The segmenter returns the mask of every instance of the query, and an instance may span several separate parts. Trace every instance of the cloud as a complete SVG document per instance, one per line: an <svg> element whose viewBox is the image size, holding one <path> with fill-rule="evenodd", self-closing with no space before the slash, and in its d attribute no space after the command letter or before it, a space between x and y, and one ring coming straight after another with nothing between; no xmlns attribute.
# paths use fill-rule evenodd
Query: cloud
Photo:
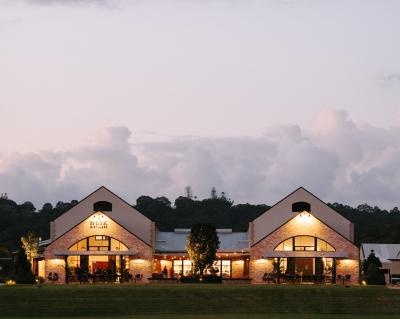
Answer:
<svg viewBox="0 0 400 319"><path fill-rule="evenodd" d="M101 4L105 4L109 2L109 0L24 0L27 2L34 4L46 5L59 4L63 4L67 5L74 4L86 4L90 3Z"/></svg>
<svg viewBox="0 0 400 319"><path fill-rule="evenodd" d="M382 86L387 87L400 86L400 73L394 72L390 73L386 73L381 76L381 80Z"/></svg>
<svg viewBox="0 0 400 319"><path fill-rule="evenodd" d="M62 152L54 151L0 155L0 191L8 193L10 197L18 201L32 200L37 206L50 201L80 199L101 185L107 186L132 203L141 195L159 196L164 195L172 199L184 193L184 187L191 184L194 194L201 198L208 197L212 186L216 187L219 192L224 191L238 203L248 202L272 204L299 186L304 186L327 201L336 201L355 205L365 202L387 208L398 206L398 190L400 186L400 143L397 138L400 128L396 126L385 129L355 122L344 111L330 109L319 112L307 127L295 125L278 125L267 128L264 135L256 137L236 137L218 138L192 137L170 138L166 141L146 143L136 143L128 127L112 127L101 130L88 142L74 149Z"/></svg>
<svg viewBox="0 0 400 319"><path fill-rule="evenodd" d="M43 6L55 6L59 5L64 6L83 6L92 5L97 6L103 8L108 8L113 9L117 8L125 1L105 0L22 0L22 2L27 3L32 5Z"/></svg>

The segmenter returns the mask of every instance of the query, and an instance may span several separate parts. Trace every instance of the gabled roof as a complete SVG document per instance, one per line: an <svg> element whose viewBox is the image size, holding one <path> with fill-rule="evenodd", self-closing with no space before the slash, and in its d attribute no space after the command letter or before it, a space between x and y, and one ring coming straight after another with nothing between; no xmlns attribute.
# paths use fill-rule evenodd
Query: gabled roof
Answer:
<svg viewBox="0 0 400 319"><path fill-rule="evenodd" d="M362 244L361 245L361 252L360 256L362 260L367 258L371 252L371 250L374 250L375 255L379 258L381 262L386 263L391 261L392 260L400 260L400 244L390 244L368 243L364 243Z"/></svg>
<svg viewBox="0 0 400 319"><path fill-rule="evenodd" d="M54 240L61 236L93 214L94 210L93 209L94 203L104 201L108 202L112 204L112 211L107 211L107 215L119 224L142 240L147 244L151 244L151 233L152 221L139 212L125 201L102 185L101 187L83 199L76 205L62 215L55 219Z"/></svg>
<svg viewBox="0 0 400 319"><path fill-rule="evenodd" d="M258 242L279 228L298 214L300 212L292 212L292 204L299 202L305 202L311 204L311 209L310 213L342 236L353 242L353 224L347 219L331 208L324 202L303 187L302 186L281 200L253 221L253 244Z"/></svg>

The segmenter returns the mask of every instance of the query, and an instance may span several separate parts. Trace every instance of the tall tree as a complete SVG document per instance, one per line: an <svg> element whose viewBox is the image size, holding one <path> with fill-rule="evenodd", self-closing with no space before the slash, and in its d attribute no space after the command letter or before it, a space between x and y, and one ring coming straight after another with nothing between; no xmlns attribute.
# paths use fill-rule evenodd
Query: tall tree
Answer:
<svg viewBox="0 0 400 319"><path fill-rule="evenodd" d="M39 248L39 237L35 235L32 231L29 231L26 235L21 237L22 248L24 249L26 256L28 259L31 264L33 262L33 258L37 256Z"/></svg>
<svg viewBox="0 0 400 319"><path fill-rule="evenodd" d="M217 199L218 195L217 194L216 188L214 187L212 187L211 192L211 199Z"/></svg>
<svg viewBox="0 0 400 319"><path fill-rule="evenodd" d="M364 272L367 272L368 268L369 268L370 264L374 264L378 268L382 267L382 264L380 260L375 254L374 250L372 250L366 260L365 258L362 264L362 268Z"/></svg>
<svg viewBox="0 0 400 319"><path fill-rule="evenodd" d="M188 199L192 199L193 197L193 193L191 187L192 186L186 186L185 189L185 194Z"/></svg>
<svg viewBox="0 0 400 319"><path fill-rule="evenodd" d="M383 273L380 269L381 266L382 268L382 264L380 260L375 254L374 250L371 250L371 251L368 257L363 262L362 266L366 282L370 285L384 285L385 283L385 278Z"/></svg>
<svg viewBox="0 0 400 319"><path fill-rule="evenodd" d="M186 248L188 252L190 260L192 261L195 273L200 272L200 277L202 280L204 270L211 267L213 263L216 258L216 253L219 247L220 242L217 234L216 229L213 225L205 223L198 223L192 227L191 231L187 239Z"/></svg>
<svg viewBox="0 0 400 319"><path fill-rule="evenodd" d="M28 260L26 255L24 249L21 247L18 252L18 253L15 258L13 272L15 276L17 285L18 284L31 284L35 283L35 277L31 269L31 264Z"/></svg>

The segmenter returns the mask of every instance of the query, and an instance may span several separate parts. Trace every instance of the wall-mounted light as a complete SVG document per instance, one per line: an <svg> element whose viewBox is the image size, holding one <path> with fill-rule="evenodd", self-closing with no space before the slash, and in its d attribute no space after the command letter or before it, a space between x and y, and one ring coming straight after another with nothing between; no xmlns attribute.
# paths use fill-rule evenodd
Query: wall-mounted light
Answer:
<svg viewBox="0 0 400 319"><path fill-rule="evenodd" d="M307 218L311 217L311 214L309 212L305 211L301 212L301 214L300 212L299 217L303 218L301 217L306 217Z"/></svg>

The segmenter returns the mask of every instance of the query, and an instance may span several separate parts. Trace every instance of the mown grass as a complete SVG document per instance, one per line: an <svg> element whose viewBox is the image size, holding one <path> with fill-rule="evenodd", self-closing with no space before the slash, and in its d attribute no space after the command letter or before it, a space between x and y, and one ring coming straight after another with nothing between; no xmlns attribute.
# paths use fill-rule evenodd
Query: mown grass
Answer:
<svg viewBox="0 0 400 319"><path fill-rule="evenodd" d="M33 286L0 286L0 318L30 318L34 317L47 318L63 317L68 318L104 318L108 317L129 318L229 318L233 319L240 318L302 318L400 318L400 290L393 290L382 287L366 287L356 286L348 288L341 286L293 286L257 285L235 286L209 285L145 285L108 285L94 285L44 286L40 288Z"/></svg>

